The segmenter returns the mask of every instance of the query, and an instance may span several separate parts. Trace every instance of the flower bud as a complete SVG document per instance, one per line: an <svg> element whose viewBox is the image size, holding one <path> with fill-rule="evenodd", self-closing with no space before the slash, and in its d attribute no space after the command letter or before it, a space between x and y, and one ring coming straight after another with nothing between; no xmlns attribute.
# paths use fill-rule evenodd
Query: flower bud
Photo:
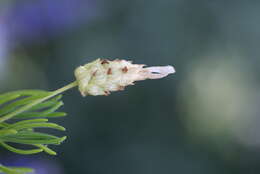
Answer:
<svg viewBox="0 0 260 174"><path fill-rule="evenodd" d="M129 61L123 60L119 60L117 59L112 61L104 59L98 59L81 67L76 68L75 72L75 76L79 86L79 90L83 96L90 95L96 96L97 95L109 95L113 91L123 90L127 85L133 85L135 81L138 81L148 79L157 79L165 77L169 74L176 72L172 66L162 66L144 68L145 65L133 64Z"/></svg>

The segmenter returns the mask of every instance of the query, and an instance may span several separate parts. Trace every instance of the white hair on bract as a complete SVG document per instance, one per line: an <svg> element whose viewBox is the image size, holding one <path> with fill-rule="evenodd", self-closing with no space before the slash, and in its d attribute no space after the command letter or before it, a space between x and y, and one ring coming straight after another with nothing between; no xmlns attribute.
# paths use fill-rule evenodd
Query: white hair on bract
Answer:
<svg viewBox="0 0 260 174"><path fill-rule="evenodd" d="M117 59L112 61L105 59L98 59L94 61L89 63L88 63L83 66L79 66L75 71L75 76L79 86L79 91L81 92L82 96L91 95L95 96L100 95L109 95L110 92L122 90L129 85L133 85L135 81L138 81L148 79L159 79L167 76L170 74L175 73L175 69L170 65L166 66L160 66L150 67L144 68L145 65L141 64L134 64L130 61L122 60Z"/></svg>

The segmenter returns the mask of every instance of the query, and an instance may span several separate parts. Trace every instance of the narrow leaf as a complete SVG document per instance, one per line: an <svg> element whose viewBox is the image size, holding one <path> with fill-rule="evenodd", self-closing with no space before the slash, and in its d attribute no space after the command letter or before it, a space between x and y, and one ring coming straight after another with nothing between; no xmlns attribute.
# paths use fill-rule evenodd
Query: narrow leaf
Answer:
<svg viewBox="0 0 260 174"><path fill-rule="evenodd" d="M0 146L1 145L10 151L12 151L12 152L20 154L25 155L35 154L43 151L43 149L39 148L41 149L37 149L25 150L15 148L3 142L0 142Z"/></svg>
<svg viewBox="0 0 260 174"><path fill-rule="evenodd" d="M0 167L0 171L6 174L23 174L15 170L1 165Z"/></svg>
<svg viewBox="0 0 260 174"><path fill-rule="evenodd" d="M18 94L8 94L10 95L5 95L5 97L1 97L0 100L0 105L13 100L21 96Z"/></svg>
<svg viewBox="0 0 260 174"><path fill-rule="evenodd" d="M17 130L13 129L1 129L0 132L0 136L5 136L13 134L16 134L17 132Z"/></svg>
<svg viewBox="0 0 260 174"><path fill-rule="evenodd" d="M49 148L45 145L39 144L35 144L35 146L40 148L45 152L51 155L57 155L57 153L51 149Z"/></svg>
<svg viewBox="0 0 260 174"><path fill-rule="evenodd" d="M47 95L45 93L44 95L40 95L27 97L13 102L7 105L2 108L1 107L0 114L1 115L3 115L15 110L16 109L33 101L43 97Z"/></svg>
<svg viewBox="0 0 260 174"><path fill-rule="evenodd" d="M9 126L9 124L4 122L2 122L1 124L0 122L0 127L5 128Z"/></svg>
<svg viewBox="0 0 260 174"><path fill-rule="evenodd" d="M17 122L8 126L8 128L13 128L19 125L29 124L32 123L46 122L49 120L47 119L33 119L29 120L25 120Z"/></svg>
<svg viewBox="0 0 260 174"><path fill-rule="evenodd" d="M54 112L62 106L65 104L61 101L59 102L54 105L49 109L42 112L43 114L47 114L52 113Z"/></svg>
<svg viewBox="0 0 260 174"><path fill-rule="evenodd" d="M58 103L62 96L63 95L58 95L60 96L54 97L54 98L47 101L39 104L31 108L29 111L33 111L43 109L48 108Z"/></svg>
<svg viewBox="0 0 260 174"><path fill-rule="evenodd" d="M34 172L34 170L30 168L14 167L8 167L1 165L0 166L0 172L4 172L6 174L25 174Z"/></svg>
<svg viewBox="0 0 260 174"><path fill-rule="evenodd" d="M37 112L27 112L25 113L19 114L14 117L17 119L22 119L37 118L45 118L50 117L48 118L53 117L51 118L58 117L62 117L67 115L66 113L62 112L57 112L49 113L45 114L47 113Z"/></svg>
<svg viewBox="0 0 260 174"><path fill-rule="evenodd" d="M20 167L8 167L18 172L20 172L20 174L23 174L34 173L34 170L30 168Z"/></svg>
<svg viewBox="0 0 260 174"><path fill-rule="evenodd" d="M43 133L33 132L18 132L18 133L14 135L10 135L2 137L1 140L7 142L19 143L24 144L59 144L65 140L67 138L65 137L61 137L61 138L51 135Z"/></svg>
<svg viewBox="0 0 260 174"><path fill-rule="evenodd" d="M18 91L13 91L1 94L0 95L0 99L3 98L7 97L5 96L13 95L28 96L39 95L46 94L46 95L50 93L49 91L39 90L16 90Z"/></svg>
<svg viewBox="0 0 260 174"><path fill-rule="evenodd" d="M65 128L57 124L53 123L31 123L27 124L21 124L14 127L13 128L17 130L32 128L51 128L63 131L65 131Z"/></svg>

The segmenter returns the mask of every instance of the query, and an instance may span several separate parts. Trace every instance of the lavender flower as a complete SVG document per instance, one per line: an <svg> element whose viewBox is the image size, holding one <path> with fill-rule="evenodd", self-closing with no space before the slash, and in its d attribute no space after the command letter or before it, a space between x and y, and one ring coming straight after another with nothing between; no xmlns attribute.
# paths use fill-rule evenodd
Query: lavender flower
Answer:
<svg viewBox="0 0 260 174"><path fill-rule="evenodd" d="M5 17L3 19L5 22L5 24L9 30L9 34L14 40L31 41L44 38L46 35L51 36L65 32L71 28L76 27L80 24L89 22L93 17L97 15L97 11L96 2L93 0L65 0L61 1L43 0L39 0L35 1L27 1L16 3L7 8L6 12L1 15Z"/></svg>

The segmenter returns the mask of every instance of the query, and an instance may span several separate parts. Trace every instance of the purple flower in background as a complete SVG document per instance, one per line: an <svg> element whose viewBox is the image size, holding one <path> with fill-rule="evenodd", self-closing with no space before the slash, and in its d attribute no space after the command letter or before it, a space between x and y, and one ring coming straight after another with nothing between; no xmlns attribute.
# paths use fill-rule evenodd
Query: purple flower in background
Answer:
<svg viewBox="0 0 260 174"><path fill-rule="evenodd" d="M48 159L48 160L41 158L32 158L21 156L13 155L13 156L6 158L7 159L0 161L3 163L8 166L25 167L23 166L29 167L34 169L37 174L62 174L64 173L64 169L63 168L58 161Z"/></svg>
<svg viewBox="0 0 260 174"><path fill-rule="evenodd" d="M0 16L0 83L2 80L6 69L7 57L8 48L7 44L8 40L7 35L7 31L5 27L1 22L2 21Z"/></svg>
<svg viewBox="0 0 260 174"><path fill-rule="evenodd" d="M45 0L39 0L35 1L20 1L12 5L5 12L3 19L4 19L4 23L8 29L9 35L12 41L34 41L38 39L41 39L47 36L52 36L64 33L65 32L80 25L89 23L98 13L97 10L97 6L94 0L65 0L61 1Z"/></svg>
<svg viewBox="0 0 260 174"><path fill-rule="evenodd" d="M6 76L14 71L11 69L17 65L15 64L9 64L12 56L14 63L17 55L12 55L13 51L15 53L16 48L20 48L19 46L27 43L31 44L37 43L41 43L49 39L53 39L57 36L62 36L69 32L82 26L86 27L88 25L100 15L100 11L95 0L64 0L60 1L46 0L30 0L20 1L9 1L5 3L1 2L0 5L0 80L1 84L4 84L4 80L8 80L10 84L10 79ZM21 69L22 73L26 73L28 71ZM28 69L32 71L32 68Z"/></svg>

